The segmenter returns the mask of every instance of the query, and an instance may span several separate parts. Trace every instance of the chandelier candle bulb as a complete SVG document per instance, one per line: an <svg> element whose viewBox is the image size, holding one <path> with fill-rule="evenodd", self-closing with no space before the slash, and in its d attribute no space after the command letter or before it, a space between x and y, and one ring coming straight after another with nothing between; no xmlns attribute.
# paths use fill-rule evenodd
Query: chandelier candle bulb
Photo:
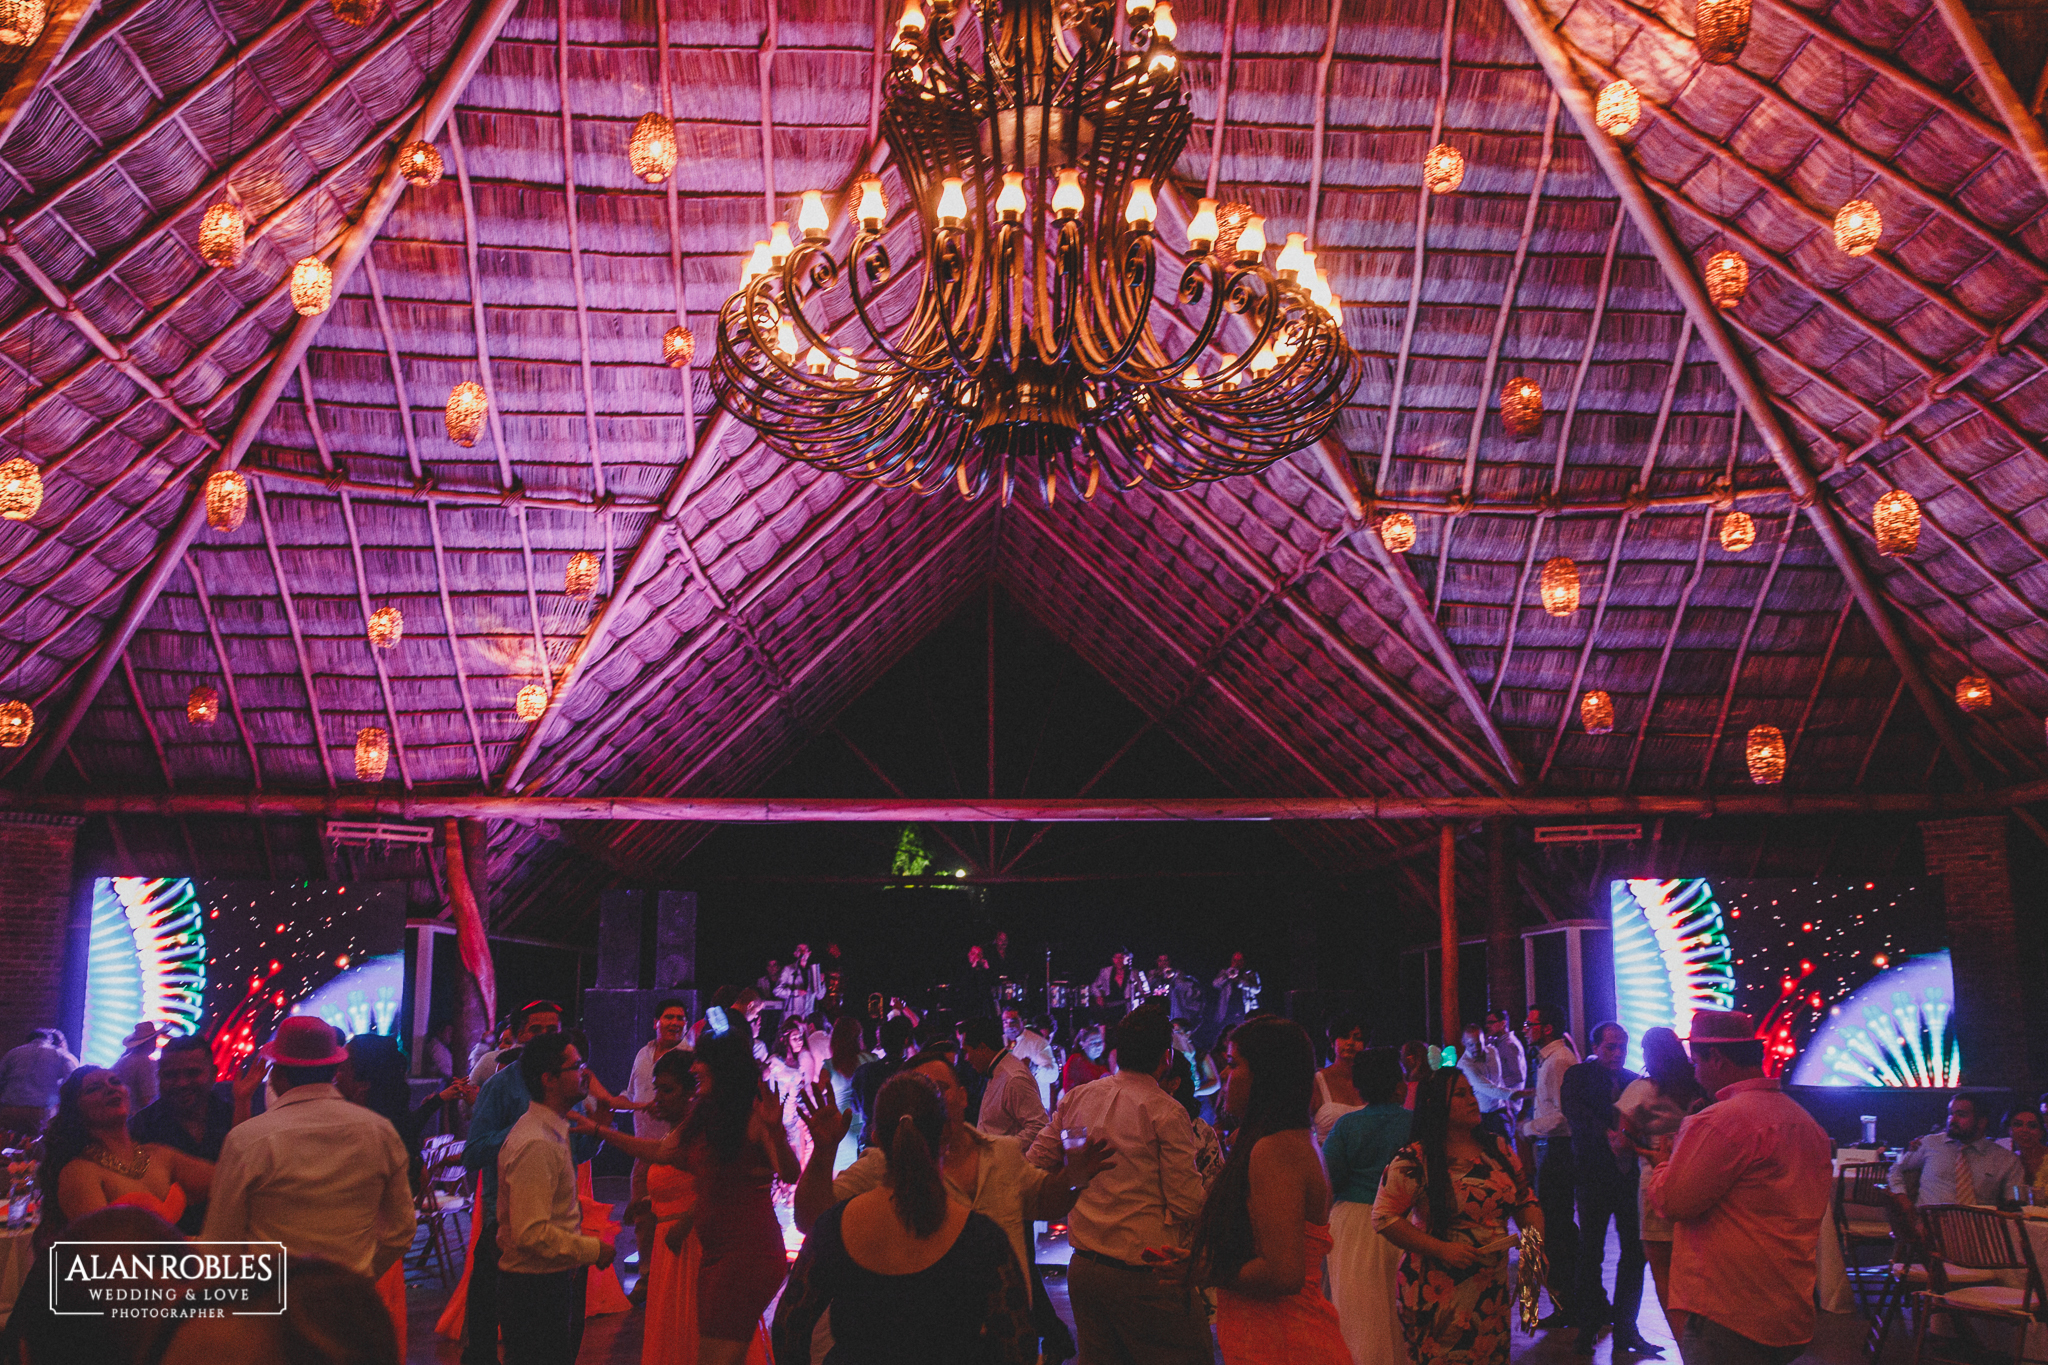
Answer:
<svg viewBox="0 0 2048 1365"><path fill-rule="evenodd" d="M1590 734L1607 734L1613 730L1615 717L1614 705L1610 694L1603 690L1592 690L1585 693L1581 700L1580 709L1583 727Z"/></svg>
<svg viewBox="0 0 2048 1365"><path fill-rule="evenodd" d="M1430 149L1425 157L1423 169L1424 182L1432 192L1439 195L1453 192L1459 188L1465 175L1465 161L1461 153L1449 144L1438 144Z"/></svg>
<svg viewBox="0 0 2048 1365"><path fill-rule="evenodd" d="M1877 206L1867 200L1857 199L1844 204L1836 216L1834 226L1835 236L1839 249L1853 258L1870 254L1877 246L1883 231L1882 216Z"/></svg>
<svg viewBox="0 0 2048 1365"><path fill-rule="evenodd" d="M211 266L228 270L239 265L244 251L246 224L241 209L235 203L224 200L210 207L204 216L198 234L198 245L201 256Z"/></svg>
<svg viewBox="0 0 2048 1365"><path fill-rule="evenodd" d="M794 324L785 317L777 326L776 354L785 361L794 361L797 347Z"/></svg>
<svg viewBox="0 0 2048 1365"><path fill-rule="evenodd" d="M0 748L20 748L26 745L34 729L34 712L29 704L16 698L0 704Z"/></svg>
<svg viewBox="0 0 2048 1365"><path fill-rule="evenodd" d="M1027 205L1023 186L1024 176L1023 172L1006 172L1003 176L1003 186L996 199L996 208L999 218L1006 223L1020 223Z"/></svg>
<svg viewBox="0 0 2048 1365"><path fill-rule="evenodd" d="M1635 127L1640 117L1640 96L1635 87L1625 79L1619 79L1601 88L1596 103L1595 122L1602 130L1615 137L1625 135Z"/></svg>
<svg viewBox="0 0 2048 1365"><path fill-rule="evenodd" d="M1157 217L1157 206L1152 190L1152 180L1141 177L1133 180L1125 213L1126 221L1133 226L1149 230Z"/></svg>
<svg viewBox="0 0 2048 1365"><path fill-rule="evenodd" d="M937 218L943 227L958 228L964 224L967 212L964 190L964 181L959 177L948 177L943 180L937 208Z"/></svg>
<svg viewBox="0 0 2048 1365"><path fill-rule="evenodd" d="M1560 556L1548 560L1542 568L1539 584L1540 597L1546 613L1559 618L1568 617L1577 611L1580 601L1580 577L1574 561L1567 557Z"/></svg>
<svg viewBox="0 0 2048 1365"><path fill-rule="evenodd" d="M39 468L28 459L16 457L0 463L0 518L12 521L28 521L35 516L43 502L44 486Z"/></svg>
<svg viewBox="0 0 2048 1365"><path fill-rule="evenodd" d="M1171 4L1161 0L1153 10L1151 25L1154 37L1159 40L1170 43L1177 39L1177 26L1173 17Z"/></svg>
<svg viewBox="0 0 2048 1365"><path fill-rule="evenodd" d="M1911 494L1902 489L1895 489L1878 498L1873 510L1873 527L1878 550L1885 557L1909 556L1915 553L1920 533L1921 517L1917 502Z"/></svg>
<svg viewBox="0 0 2048 1365"><path fill-rule="evenodd" d="M924 33L927 23L919 0L908 0L898 24L898 39Z"/></svg>
<svg viewBox="0 0 2048 1365"><path fill-rule="evenodd" d="M1750 278L1749 266L1745 258L1733 249L1714 252L1708 259L1705 271L1705 282L1709 296L1717 307L1725 311L1735 308L1745 297Z"/></svg>
<svg viewBox="0 0 2048 1365"><path fill-rule="evenodd" d="M1290 233L1274 264L1275 273L1285 282L1296 282L1306 265L1305 235L1300 233Z"/></svg>
<svg viewBox="0 0 2048 1365"><path fill-rule="evenodd" d="M1058 182L1052 200L1052 207L1057 218L1072 219L1078 217L1084 206L1084 197L1080 182L1080 173L1077 168L1068 167L1058 170Z"/></svg>
<svg viewBox="0 0 2048 1365"><path fill-rule="evenodd" d="M597 556L587 551L579 551L571 557L565 568L564 583L564 594L573 600L588 601L594 597L600 574L600 564Z"/></svg>
<svg viewBox="0 0 2048 1365"><path fill-rule="evenodd" d="M1760 725L1749 730L1745 745L1745 757L1752 782L1757 785L1777 785L1782 783L1786 767L1786 748L1782 732L1776 726Z"/></svg>
<svg viewBox="0 0 2048 1365"><path fill-rule="evenodd" d="M246 477L236 471L224 470L209 475L204 485L205 516L209 527L218 532L231 533L239 529L245 520L248 506L248 487Z"/></svg>
<svg viewBox="0 0 2048 1365"><path fill-rule="evenodd" d="M529 723L539 719L546 709L547 695L545 688L538 684L527 684L519 689L514 702L514 712L519 721Z"/></svg>
<svg viewBox="0 0 2048 1365"><path fill-rule="evenodd" d="M403 631L403 612L395 606L386 606L373 611L367 622L367 636L373 647L387 650L394 649L401 640Z"/></svg>
<svg viewBox="0 0 2048 1365"><path fill-rule="evenodd" d="M415 188L428 189L438 184L444 173L444 161L436 147L430 141L414 140L406 143L400 149L397 160L401 176Z"/></svg>
<svg viewBox="0 0 2048 1365"><path fill-rule="evenodd" d="M805 359L805 367L811 375L823 377L829 368L829 359L821 348L814 346L807 353Z"/></svg>
<svg viewBox="0 0 2048 1365"><path fill-rule="evenodd" d="M331 304L332 274L327 264L318 258L309 256L300 260L294 265L290 282L290 294L295 311L300 315L310 317L325 313Z"/></svg>
<svg viewBox="0 0 2048 1365"><path fill-rule="evenodd" d="M849 383L857 381L860 376L860 372L849 357L841 356L835 363L833 371L833 378L838 381Z"/></svg>
<svg viewBox="0 0 2048 1365"><path fill-rule="evenodd" d="M1955 687L1955 699L1958 706L1967 713L1985 710L1991 706L1993 699L1991 683L1987 676L1971 675L1960 678Z"/></svg>
<svg viewBox="0 0 2048 1365"><path fill-rule="evenodd" d="M829 232L830 218L824 206L821 191L807 190L801 196L798 218L798 226L806 241L817 242L825 240Z"/></svg>
<svg viewBox="0 0 2048 1365"><path fill-rule="evenodd" d="M450 439L460 447L472 448L482 428L488 411L488 400L485 390L475 381L464 381L454 387L447 402L444 416L445 428Z"/></svg>
<svg viewBox="0 0 2048 1365"><path fill-rule="evenodd" d="M1249 263L1259 261L1268 247L1263 229L1264 217L1252 214L1246 220L1237 242L1237 257L1240 263Z"/></svg>
<svg viewBox="0 0 2048 1365"><path fill-rule="evenodd" d="M1191 256L1206 255L1218 239L1219 229L1216 212L1217 201L1209 198L1199 199L1197 210L1188 224L1188 238Z"/></svg>
<svg viewBox="0 0 2048 1365"><path fill-rule="evenodd" d="M1263 379L1277 367L1278 360L1271 346L1265 346L1255 355L1248 366L1254 380Z"/></svg>
<svg viewBox="0 0 2048 1365"><path fill-rule="evenodd" d="M1728 552L1741 553L1752 547L1756 539L1755 521L1748 514L1738 510L1729 512L1722 522L1719 535L1721 546Z"/></svg>
<svg viewBox="0 0 2048 1365"><path fill-rule="evenodd" d="M186 706L186 716L190 725L196 727L210 727L217 721L219 713L219 694L213 687L203 684L194 687L189 694Z"/></svg>
<svg viewBox="0 0 2048 1365"><path fill-rule="evenodd" d="M696 350L696 339L689 327L678 324L667 329L663 338L663 360L669 367L680 368L688 365L693 361Z"/></svg>
<svg viewBox="0 0 2048 1365"><path fill-rule="evenodd" d="M368 783L383 781L389 759L390 745L388 732L380 727L364 727L358 731L354 753L357 780Z"/></svg>
<svg viewBox="0 0 2048 1365"><path fill-rule="evenodd" d="M777 221L772 226L771 237L768 243L768 252L772 266L780 267L792 253L794 249L787 221Z"/></svg>
<svg viewBox="0 0 2048 1365"><path fill-rule="evenodd" d="M1386 549L1394 553L1405 553L1413 547L1416 541L1417 529L1413 517L1407 512L1398 511L1386 515L1379 521L1378 532Z"/></svg>
<svg viewBox="0 0 2048 1365"><path fill-rule="evenodd" d="M774 269L767 241L757 241L742 267L742 289L751 286L756 279L770 275Z"/></svg>
<svg viewBox="0 0 2048 1365"><path fill-rule="evenodd" d="M673 120L658 111L648 111L638 119L629 140L629 164L634 175L649 184L663 184L668 180L678 163L679 153Z"/></svg>

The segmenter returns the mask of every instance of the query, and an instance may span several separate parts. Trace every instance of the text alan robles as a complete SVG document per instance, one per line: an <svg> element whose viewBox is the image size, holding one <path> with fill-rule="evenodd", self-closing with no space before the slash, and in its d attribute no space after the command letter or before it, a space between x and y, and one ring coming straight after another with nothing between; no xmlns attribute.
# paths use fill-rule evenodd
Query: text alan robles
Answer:
<svg viewBox="0 0 2048 1365"><path fill-rule="evenodd" d="M286 1249L280 1242L59 1242L49 1248L49 1298L51 1311L57 1315L94 1316L122 1319L181 1319L282 1314L286 1303Z"/></svg>

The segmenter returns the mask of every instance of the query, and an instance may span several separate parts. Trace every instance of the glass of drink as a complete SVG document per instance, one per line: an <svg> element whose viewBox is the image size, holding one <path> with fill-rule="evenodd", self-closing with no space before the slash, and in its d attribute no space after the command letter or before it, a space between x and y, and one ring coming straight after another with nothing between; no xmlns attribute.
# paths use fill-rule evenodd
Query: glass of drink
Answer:
<svg viewBox="0 0 2048 1365"><path fill-rule="evenodd" d="M1873 1115L1860 1115L1862 1130L1862 1145L1866 1147L1874 1147L1876 1143L1876 1130L1877 1118Z"/></svg>
<svg viewBox="0 0 2048 1365"><path fill-rule="evenodd" d="M1061 1134L1062 1148L1071 1156L1084 1148L1088 1140L1089 1130L1085 1127L1063 1129Z"/></svg>

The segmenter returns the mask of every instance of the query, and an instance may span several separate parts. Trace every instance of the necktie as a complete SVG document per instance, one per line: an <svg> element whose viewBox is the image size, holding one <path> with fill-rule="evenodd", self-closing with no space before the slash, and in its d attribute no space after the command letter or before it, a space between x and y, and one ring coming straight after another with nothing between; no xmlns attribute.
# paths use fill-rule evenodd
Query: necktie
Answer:
<svg viewBox="0 0 2048 1365"><path fill-rule="evenodd" d="M1964 1205L1973 1205L1979 1202L1973 1173L1969 1164L1967 1149L1959 1148L1957 1154L1956 1170L1954 1182L1956 1203Z"/></svg>

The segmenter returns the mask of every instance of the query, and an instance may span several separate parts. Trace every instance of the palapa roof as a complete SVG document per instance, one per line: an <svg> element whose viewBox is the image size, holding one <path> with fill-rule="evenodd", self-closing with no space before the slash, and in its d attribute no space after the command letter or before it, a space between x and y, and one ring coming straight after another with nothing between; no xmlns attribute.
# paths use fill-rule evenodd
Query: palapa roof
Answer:
<svg viewBox="0 0 2048 1365"><path fill-rule="evenodd" d="M1759 723L1784 730L1792 791L1899 790L2040 775L2047 699L2048 198L1935 0L1760 0L1739 62L1707 65L1679 0L1186 0L1175 13L1197 129L1177 169L1179 212L1201 195L1253 205L1274 233L1310 230L1368 371L1330 447L1218 485L1006 507L874 488L780 459L718 413L705 370L664 367L660 336L682 316L705 346L746 251L807 187L835 195L871 164L901 190L873 131L893 6L862 0L742 0L716 5L389 0L359 29L318 0L147 0L96 9L69 0L0 108L0 368L5 437L44 468L46 502L30 523L0 523L0 694L32 701L41 733L0 781L120 790L347 789L358 728L392 729L391 781L409 789L738 794L753 792L989 576L1233 789L1256 794L1719 791L1746 784L1742 737ZM1991 678L1995 705L1973 716L1942 702L1975 775L1957 766L1827 547L1655 249L1665 231L1692 268L1723 247L1748 257L1752 285L1724 322L1740 355L1939 700L1967 673ZM511 824L496 830L493 880L508 904L588 902L605 882L660 879L706 832L696 825L599 826L577 834ZM682 158L671 187L645 186L626 163L633 121L661 104L661 20ZM178 532L223 447L255 475L252 514L235 534ZM1302 829L1296 841L1324 867L1367 867L1414 842L1412 826ZM1590 92L1621 76L1640 90L1643 116L1604 167L1579 120ZM396 145L453 102L439 185L380 194ZM2021 8L1983 16L2023 100L2035 96L2046 24ZM252 225L240 267L211 271L193 248L200 214L227 192ZM1926 529L1912 559L1874 553L1871 505L1893 487L1919 499ZM287 294L293 260L353 259L327 317L301 324ZM1851 259L1832 242L1834 209L1853 197L1876 203L1886 226L1877 252ZM492 418L471 450L446 438L440 409L462 380L487 388ZM1548 415L1534 439L1506 435L1497 398L1512 375L1540 382ZM1406 556L1384 556L1353 499L1414 511L1420 538ZM1536 602L1542 564L1576 561L1584 605L1560 620ZM1424 150L1441 140L1465 156L1463 187L1437 198L1420 188ZM535 737L511 702L529 682L556 689L560 718ZM563 567L580 550L605 562L596 603L563 596ZM1724 481L1757 524L1752 549L1723 551ZM371 651L365 616L384 604L404 610L403 645ZM183 700L200 683L223 690L220 722L188 727ZM1612 694L1613 732L1586 734L1577 702L1592 687ZM1648 232L1623 197L1631 180L1655 207Z"/></svg>

